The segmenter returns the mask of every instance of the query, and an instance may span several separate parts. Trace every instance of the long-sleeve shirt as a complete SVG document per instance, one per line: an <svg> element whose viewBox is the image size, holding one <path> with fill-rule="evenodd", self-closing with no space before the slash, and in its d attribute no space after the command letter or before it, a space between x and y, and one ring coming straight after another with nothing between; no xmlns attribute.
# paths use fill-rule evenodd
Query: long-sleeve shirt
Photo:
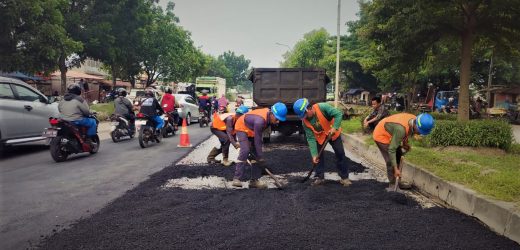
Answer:
<svg viewBox="0 0 520 250"><path fill-rule="evenodd" d="M325 118L330 121L334 118L333 128L338 129L340 128L343 115L341 111L326 103L319 103L318 105ZM312 157L317 157L318 153L317 144L313 131L304 124L303 125L306 135L307 140ZM318 132L323 130L317 118L316 113L310 120L306 118L314 128Z"/></svg>
<svg viewBox="0 0 520 250"><path fill-rule="evenodd" d="M119 97L114 100L114 104L115 108L114 113L120 115L127 115L131 113L133 113L133 106L131 102L127 98L120 96L122 97Z"/></svg>
<svg viewBox="0 0 520 250"><path fill-rule="evenodd" d="M263 131L266 127L268 122L261 117L257 115L250 114L245 116L244 122L246 126L250 129L254 131L254 143L256 151L256 155L257 159L262 159L263 157L262 145L263 139Z"/></svg>
<svg viewBox="0 0 520 250"><path fill-rule="evenodd" d="M385 130L392 136L389 147L388 146L388 151L392 165L393 166L398 166L397 163L397 158L396 153L398 149L398 148L405 139L408 136L405 129L401 124L388 122L384 124L384 126ZM410 128L410 132L411 134L411 130Z"/></svg>
<svg viewBox="0 0 520 250"><path fill-rule="evenodd" d="M231 144L235 145L236 143L235 135L233 135L234 127L235 123L232 114L224 119L224 121L226 125L226 132L230 140Z"/></svg>

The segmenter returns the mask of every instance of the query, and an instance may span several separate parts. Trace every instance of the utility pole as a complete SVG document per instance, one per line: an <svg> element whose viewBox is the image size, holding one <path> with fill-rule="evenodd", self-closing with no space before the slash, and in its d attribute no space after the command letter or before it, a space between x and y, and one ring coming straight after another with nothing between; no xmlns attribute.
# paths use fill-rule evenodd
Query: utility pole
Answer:
<svg viewBox="0 0 520 250"><path fill-rule="evenodd" d="M341 0L338 0L337 17L337 44L336 63L336 69L335 86L334 90L335 92L334 105L337 109L338 105L339 95L339 68L340 48L340 12Z"/></svg>
<svg viewBox="0 0 520 250"><path fill-rule="evenodd" d="M488 104L488 109L491 102L491 94L490 92L492 83L492 79L493 69L492 71L493 66L494 48L493 48L491 56L489 69L488 74L488 84L486 94L486 100Z"/></svg>

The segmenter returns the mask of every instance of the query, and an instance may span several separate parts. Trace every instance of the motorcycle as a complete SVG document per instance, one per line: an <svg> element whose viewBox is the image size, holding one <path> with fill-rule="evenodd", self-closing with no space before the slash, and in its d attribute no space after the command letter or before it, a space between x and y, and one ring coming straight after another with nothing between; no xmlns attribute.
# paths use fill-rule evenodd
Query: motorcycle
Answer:
<svg viewBox="0 0 520 250"><path fill-rule="evenodd" d="M199 125L200 127L209 126L210 118L209 119L209 114L207 110L202 108L199 108Z"/></svg>
<svg viewBox="0 0 520 250"><path fill-rule="evenodd" d="M98 152L100 145L100 140L97 134L89 139L92 141L87 141L87 128L82 126L77 126L71 122L56 118L51 117L49 120L51 127L44 130L42 136L47 138L47 144L50 144L50 152L53 159L57 162L64 162L70 154L74 154L86 152L93 154ZM99 121L95 115L90 117L96 119L96 130Z"/></svg>
<svg viewBox="0 0 520 250"><path fill-rule="evenodd" d="M139 131L138 140L139 138L139 145L143 148L145 148L149 146L150 142L156 141L154 142L159 143L160 143L162 139L163 132L162 130L158 133L156 133L155 125L155 121L149 116L147 116L141 113L139 113L136 117L136 130Z"/></svg>
<svg viewBox="0 0 520 250"><path fill-rule="evenodd" d="M120 115L114 114L112 114L110 118L111 120L111 127L110 134L112 139L114 143L120 142L122 137L126 137L133 138L134 136L134 131L130 131L130 121L128 120L124 117Z"/></svg>
<svg viewBox="0 0 520 250"><path fill-rule="evenodd" d="M176 132L178 129L178 124L177 126L178 121L175 119L177 111L175 109L173 112L167 113L162 115L161 117L163 118L164 122L163 133L163 137L166 138L170 136L170 134L173 136L175 136Z"/></svg>

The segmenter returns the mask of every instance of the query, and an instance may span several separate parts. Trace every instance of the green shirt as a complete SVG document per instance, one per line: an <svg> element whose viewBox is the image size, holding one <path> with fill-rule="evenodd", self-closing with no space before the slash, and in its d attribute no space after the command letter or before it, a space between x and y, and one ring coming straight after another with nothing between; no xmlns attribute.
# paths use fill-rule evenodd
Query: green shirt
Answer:
<svg viewBox="0 0 520 250"><path fill-rule="evenodd" d="M331 105L326 103L319 103L318 105L325 118L330 121L334 118L335 120L333 126L336 130L340 128L343 114L341 111L335 108ZM304 124L302 124L305 131L306 136L309 147L312 157L317 157L318 153L317 144L313 131ZM323 129L319 123L316 114L310 120L306 118L314 128L317 131L323 131Z"/></svg>
<svg viewBox="0 0 520 250"><path fill-rule="evenodd" d="M400 146L404 139L407 136L405 128L400 124L396 123L388 122L384 124L384 126L385 130L392 136L390 144L388 148L388 153L389 153L392 166L397 166L397 162L396 153L399 146ZM411 134L411 130L410 128L410 132Z"/></svg>

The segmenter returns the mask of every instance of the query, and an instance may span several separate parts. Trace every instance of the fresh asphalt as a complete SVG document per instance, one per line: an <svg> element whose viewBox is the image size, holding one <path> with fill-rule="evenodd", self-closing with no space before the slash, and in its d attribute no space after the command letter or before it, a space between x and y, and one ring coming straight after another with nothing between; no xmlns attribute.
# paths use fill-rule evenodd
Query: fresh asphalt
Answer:
<svg viewBox="0 0 520 250"><path fill-rule="evenodd" d="M112 201L140 183L148 179L150 175L159 171L186 155L192 149L188 148L178 148L180 134L166 139L159 144L153 143L149 148L143 149L139 146L137 138L117 143L113 143L110 139L102 139L100 150L96 155L83 154L71 156L66 162L60 163L54 162L47 147L40 143L15 147L9 149L0 161L0 249L22 249L34 247L42 237L67 227L75 221L95 213ZM200 128L197 123L187 127L192 145L196 145L209 137L210 133L209 128ZM108 138L103 133L102 138Z"/></svg>

